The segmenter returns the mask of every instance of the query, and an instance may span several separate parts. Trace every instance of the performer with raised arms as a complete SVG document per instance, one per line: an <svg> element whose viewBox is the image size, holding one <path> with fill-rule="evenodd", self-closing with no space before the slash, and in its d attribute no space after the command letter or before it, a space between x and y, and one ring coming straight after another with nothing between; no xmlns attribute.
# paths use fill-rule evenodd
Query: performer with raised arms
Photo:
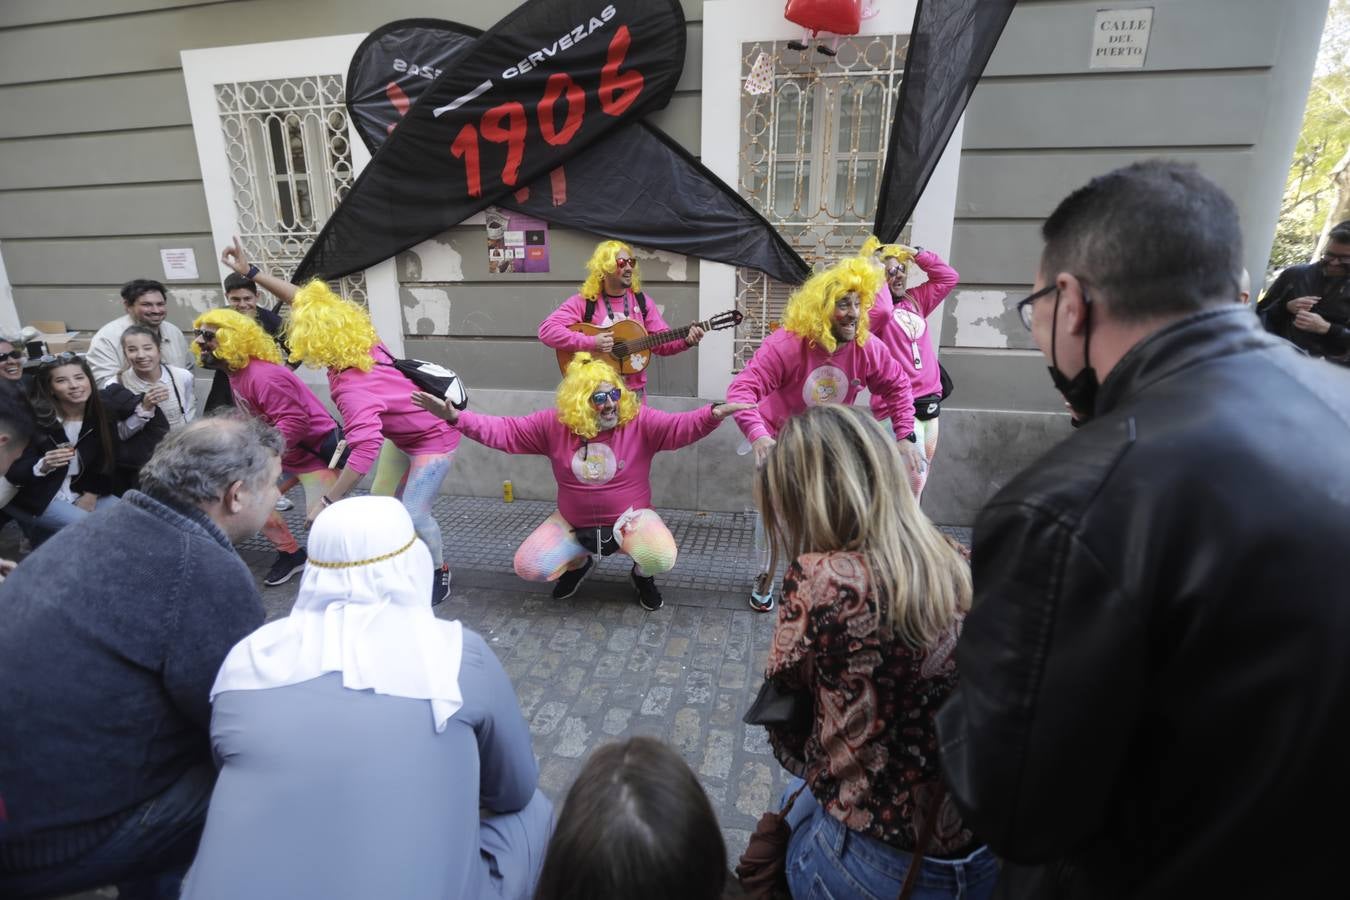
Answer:
<svg viewBox="0 0 1350 900"><path fill-rule="evenodd" d="M576 354L556 392L556 407L520 417L499 417L457 410L425 391L413 394L412 403L453 423L465 435L489 447L511 453L548 456L558 485L558 509L519 546L513 564L518 575L528 581L557 581L551 596L560 600L574 595L595 564L592 554L624 553L634 560L630 577L640 606L652 612L664 603L653 577L673 569L678 554L673 536L651 505L650 466L655 453L689 445L710 434L726 415L748 408L746 404L716 403L683 413L663 412L642 404L611 366L585 352Z"/></svg>

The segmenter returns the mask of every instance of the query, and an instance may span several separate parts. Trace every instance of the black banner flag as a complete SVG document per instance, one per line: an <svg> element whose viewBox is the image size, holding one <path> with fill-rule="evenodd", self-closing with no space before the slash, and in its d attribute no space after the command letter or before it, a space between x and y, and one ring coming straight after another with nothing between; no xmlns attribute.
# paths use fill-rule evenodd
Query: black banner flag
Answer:
<svg viewBox="0 0 1350 900"><path fill-rule="evenodd" d="M1015 0L919 0L891 131L873 233L884 242L894 241L912 214L982 74L1015 4Z"/></svg>
<svg viewBox="0 0 1350 900"><path fill-rule="evenodd" d="M658 128L643 121L618 126L602 140L555 169L496 201L498 205L553 222L654 248L757 269L784 283L798 283L810 273L808 265L751 205ZM347 106L361 138L374 154L436 77L454 67L483 33L463 24L433 19L409 19L388 23L370 34L353 55L347 78Z"/></svg>
<svg viewBox="0 0 1350 900"><path fill-rule="evenodd" d="M434 78L386 140L322 230L293 275L297 281L316 276L334 278L371 266L457 223L550 171L620 125L666 106L680 76L685 52L685 20L678 0L527 0L485 33Z"/></svg>

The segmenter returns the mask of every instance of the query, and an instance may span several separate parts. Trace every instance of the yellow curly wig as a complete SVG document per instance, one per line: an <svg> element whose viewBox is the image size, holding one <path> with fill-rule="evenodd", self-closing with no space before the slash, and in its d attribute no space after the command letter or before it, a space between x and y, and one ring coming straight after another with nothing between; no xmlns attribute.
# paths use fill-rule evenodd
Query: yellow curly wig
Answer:
<svg viewBox="0 0 1350 900"><path fill-rule="evenodd" d="M300 289L293 298L291 316L286 332L286 340L291 349L290 360L318 368L327 367L337 370L355 368L368 373L375 363L369 352L379 339L367 312L360 306L337 295L322 280L314 279Z"/></svg>
<svg viewBox="0 0 1350 900"><path fill-rule="evenodd" d="M619 426L623 425L637 416L640 406L637 395L628 389L619 373L607 362L580 351L574 355L557 390L556 401L558 420L574 433L585 439L594 438L599 431L597 411L589 399L602 383L608 383L624 390L619 403Z"/></svg>
<svg viewBox="0 0 1350 900"><path fill-rule="evenodd" d="M855 342L861 347L868 338L868 314L875 301L876 294L884 282L884 273L873 261L861 256L844 259L825 270L811 276L789 299L783 319L784 328L833 353L838 345L831 326L835 303L849 292L856 292L860 302L860 311Z"/></svg>
<svg viewBox="0 0 1350 900"><path fill-rule="evenodd" d="M599 243L586 265L588 276L579 288L579 292L584 299L593 300L599 297L604 276L618 271L615 261L620 251L627 251L635 260L632 281L632 289L635 294L641 291L640 267L636 262L636 257L629 245L617 240L610 240Z"/></svg>
<svg viewBox="0 0 1350 900"><path fill-rule="evenodd" d="M882 244L879 239L874 236L869 236L864 243L859 255L865 258L875 258L882 261L891 258L895 258L903 265L907 265L913 257L912 251L908 248L898 244Z"/></svg>
<svg viewBox="0 0 1350 900"><path fill-rule="evenodd" d="M215 329L217 348L212 351L214 356L224 362L230 371L237 371L245 367L253 358L279 364L283 361L275 341L255 320L232 309L215 309L201 315L194 320L194 328L210 327ZM197 362L201 363L201 346L194 340L191 347Z"/></svg>

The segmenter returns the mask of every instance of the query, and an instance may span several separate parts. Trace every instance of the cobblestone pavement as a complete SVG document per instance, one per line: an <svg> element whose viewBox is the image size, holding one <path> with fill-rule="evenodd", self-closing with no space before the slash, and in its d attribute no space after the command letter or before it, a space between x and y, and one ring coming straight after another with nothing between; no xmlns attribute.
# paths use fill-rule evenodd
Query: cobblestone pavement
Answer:
<svg viewBox="0 0 1350 900"><path fill-rule="evenodd" d="M441 618L457 618L484 636L503 662L530 725L544 792L558 805L591 751L600 744L634 735L651 735L672 744L697 774L717 812L732 863L743 849L759 816L775 805L787 777L771 753L763 728L744 725L740 719L759 689L775 616L752 613L746 602L752 572L753 514L658 510L676 538L681 553L675 570L658 580L665 598L665 608L650 614L638 607L627 579L629 564L623 556L602 560L574 599L551 601L548 585L529 584L515 577L510 564L517 544L554 509L551 503L443 496L435 505L453 572L452 597L436 609ZM262 589L269 620L288 613L301 580L297 576L287 585ZM260 581L275 553L259 536L240 545L240 552ZM301 535L301 491L290 493L298 508L285 515ZM969 529L943 528L959 540L969 541Z"/></svg>

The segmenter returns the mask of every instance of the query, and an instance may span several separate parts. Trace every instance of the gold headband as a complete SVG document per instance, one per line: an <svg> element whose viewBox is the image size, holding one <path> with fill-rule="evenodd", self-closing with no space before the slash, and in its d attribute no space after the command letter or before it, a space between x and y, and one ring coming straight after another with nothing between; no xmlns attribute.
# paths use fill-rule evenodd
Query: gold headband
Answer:
<svg viewBox="0 0 1350 900"><path fill-rule="evenodd" d="M327 569L339 569L355 567L379 563L393 558L410 549L417 540L416 534L403 546L391 552L368 559L349 562L328 562L316 560L312 558L307 559L308 564Z"/></svg>

